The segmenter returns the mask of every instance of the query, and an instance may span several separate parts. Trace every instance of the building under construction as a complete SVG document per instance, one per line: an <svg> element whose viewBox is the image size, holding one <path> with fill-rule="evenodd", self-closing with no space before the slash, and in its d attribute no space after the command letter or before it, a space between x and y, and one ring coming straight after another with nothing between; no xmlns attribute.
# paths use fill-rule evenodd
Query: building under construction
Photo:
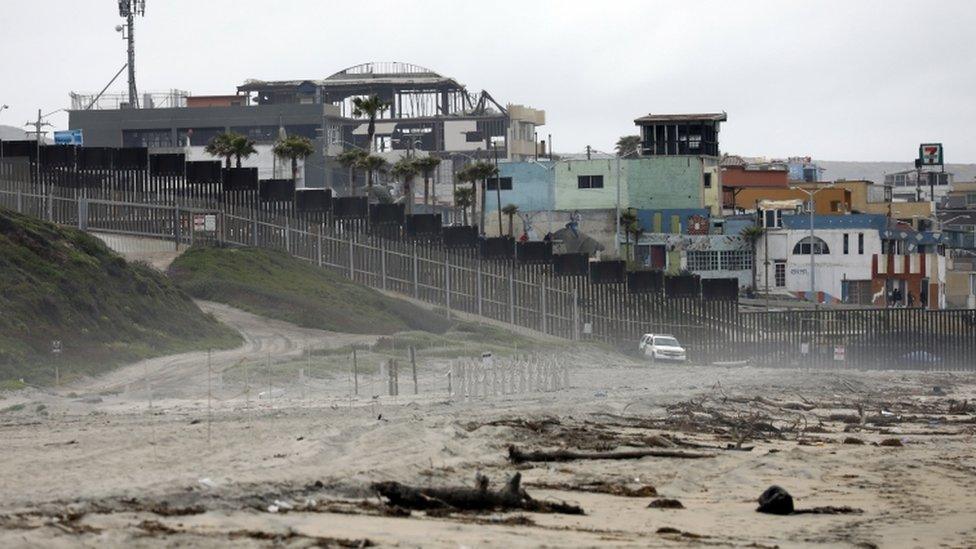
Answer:
<svg viewBox="0 0 976 549"><path fill-rule="evenodd" d="M358 64L320 80L275 81L249 80L237 87L236 94L199 96L173 90L165 94L166 101L154 101L149 93L138 110L115 96L97 96L72 93L72 107L69 113L69 128L82 130L85 146L145 146L154 149L201 147L222 131L234 131L248 136L259 145L271 145L281 134L306 136L316 144L316 153L305 162L305 185L345 188L345 173L331 160L345 148L368 148L367 119L354 117L352 103L357 98L376 94L389 105L376 121L373 149L391 160L407 152L436 155L444 159L440 179L446 177L455 166L475 158L526 160L546 153L546 141L537 139L537 128L545 123L545 111L499 102L488 91L472 92L456 80L420 66L396 62Z"/></svg>

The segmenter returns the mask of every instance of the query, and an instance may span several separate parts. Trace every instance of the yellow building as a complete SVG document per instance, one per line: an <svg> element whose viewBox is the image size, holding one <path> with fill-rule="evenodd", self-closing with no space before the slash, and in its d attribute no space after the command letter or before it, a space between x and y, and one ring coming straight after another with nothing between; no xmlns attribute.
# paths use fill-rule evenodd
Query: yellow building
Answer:
<svg viewBox="0 0 976 549"><path fill-rule="evenodd" d="M893 218L916 226L919 219L931 218L935 213L933 203L926 201L897 201L889 202L885 200L885 189L883 185L876 185L869 181L861 180L842 180L834 183L834 187L850 190L850 203L851 211L868 214L878 214L889 215Z"/></svg>

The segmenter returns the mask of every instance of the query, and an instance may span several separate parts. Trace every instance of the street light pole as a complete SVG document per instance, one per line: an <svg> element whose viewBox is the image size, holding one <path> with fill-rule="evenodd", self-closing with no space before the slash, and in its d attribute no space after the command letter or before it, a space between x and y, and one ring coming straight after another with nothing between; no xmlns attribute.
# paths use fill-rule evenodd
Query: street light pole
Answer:
<svg viewBox="0 0 976 549"><path fill-rule="evenodd" d="M815 241L814 230L814 212L815 208L814 195L824 189L832 188L834 184L830 184L811 191L791 185L790 189L802 191L808 195L809 199L808 205L809 213L809 220L810 260L810 288L811 298L815 295L815 255L814 245Z"/></svg>

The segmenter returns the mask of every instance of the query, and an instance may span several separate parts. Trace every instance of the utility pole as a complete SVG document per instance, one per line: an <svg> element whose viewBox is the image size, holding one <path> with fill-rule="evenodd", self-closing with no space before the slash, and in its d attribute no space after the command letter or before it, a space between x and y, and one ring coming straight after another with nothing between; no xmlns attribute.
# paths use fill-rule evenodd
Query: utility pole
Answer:
<svg viewBox="0 0 976 549"><path fill-rule="evenodd" d="M125 29L127 32L123 33L123 37L127 42L128 78L128 86L129 104L130 108L139 108L138 96L135 78L135 55L134 32L134 21L136 15L144 16L145 10L145 0L119 0L119 15L127 20ZM122 32L124 27L118 25L115 30Z"/></svg>
<svg viewBox="0 0 976 549"><path fill-rule="evenodd" d="M37 120L33 122L29 121L24 125L29 126L33 126L36 140L35 183L36 184L40 184L40 170L41 156L40 151L43 132L41 128L52 125L49 123L43 121L45 115L42 114L42 110L38 108L38 115Z"/></svg>
<svg viewBox="0 0 976 549"><path fill-rule="evenodd" d="M497 211L499 226L499 237L503 236L504 233L502 225L503 224L502 217L501 194L501 179L499 171L499 166L497 144L493 142L494 165L495 171L494 177L496 189L497 207Z"/></svg>

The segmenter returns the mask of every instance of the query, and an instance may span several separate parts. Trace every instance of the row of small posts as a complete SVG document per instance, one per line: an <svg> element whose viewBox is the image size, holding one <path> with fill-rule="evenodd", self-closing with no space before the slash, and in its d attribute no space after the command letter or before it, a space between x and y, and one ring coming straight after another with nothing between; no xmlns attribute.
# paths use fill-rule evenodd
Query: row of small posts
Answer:
<svg viewBox="0 0 976 549"><path fill-rule="evenodd" d="M549 392L569 388L569 367L555 357L547 356L529 355L504 359L489 357L478 359L460 359L452 361L448 377L448 390L451 395L463 398L483 397L534 392Z"/></svg>

